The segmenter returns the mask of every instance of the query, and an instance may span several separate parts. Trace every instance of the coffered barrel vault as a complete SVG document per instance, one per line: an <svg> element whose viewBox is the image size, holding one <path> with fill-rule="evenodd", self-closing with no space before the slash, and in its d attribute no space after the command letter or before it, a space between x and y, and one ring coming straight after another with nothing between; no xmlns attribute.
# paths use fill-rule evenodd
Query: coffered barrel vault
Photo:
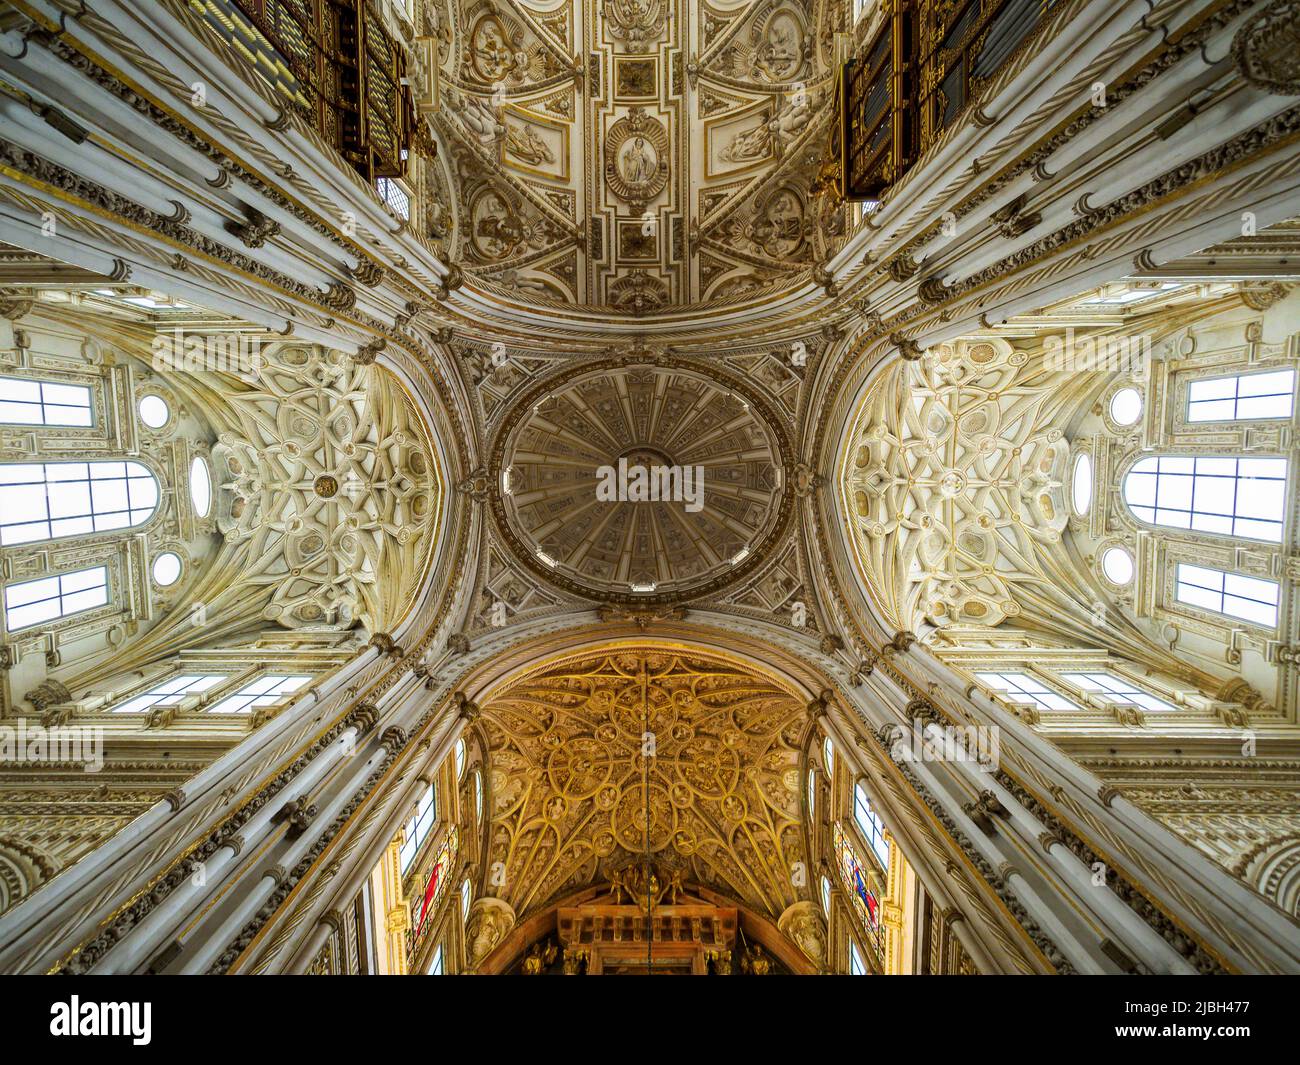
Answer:
<svg viewBox="0 0 1300 1065"><path fill-rule="evenodd" d="M439 239L469 268L469 284L518 304L588 305L626 316L740 300L786 287L826 255L844 234L843 215L811 186L828 137L833 76L833 33L841 13L828 3L688 3L683 0L615 0L609 3L552 2L505 8L478 0L445 0L426 9L438 57L445 107L436 120L451 151L438 185Z"/></svg>

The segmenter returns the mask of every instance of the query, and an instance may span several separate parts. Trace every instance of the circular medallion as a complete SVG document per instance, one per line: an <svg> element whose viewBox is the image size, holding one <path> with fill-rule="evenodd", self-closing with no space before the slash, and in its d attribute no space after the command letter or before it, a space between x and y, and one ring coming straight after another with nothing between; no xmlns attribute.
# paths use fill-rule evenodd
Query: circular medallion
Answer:
<svg viewBox="0 0 1300 1065"><path fill-rule="evenodd" d="M506 258L520 247L524 239L524 226L517 214L503 196L494 189L489 188L481 191L472 200L470 208L470 238L474 252L482 259L490 262Z"/></svg>
<svg viewBox="0 0 1300 1065"><path fill-rule="evenodd" d="M558 375L540 383L506 416L491 451L491 505L504 541L535 574L574 593L610 602L646 604L674 602L734 583L759 564L790 518L791 494L783 490L789 446L776 418L764 402L710 366L707 374L694 366L623 364L613 360L590 365L585 373ZM671 706L659 711L671 721Z"/></svg>
<svg viewBox="0 0 1300 1065"><path fill-rule="evenodd" d="M1251 84L1270 92L1283 95L1300 94L1300 26L1297 22L1293 0L1276 0L1250 18L1237 32L1232 42L1232 52L1242 76Z"/></svg>
<svg viewBox="0 0 1300 1065"><path fill-rule="evenodd" d="M518 62L511 40L511 36L502 20L496 14L486 14L477 21L470 34L470 66L474 73L483 82L495 83L513 72Z"/></svg>
<svg viewBox="0 0 1300 1065"><path fill-rule="evenodd" d="M613 194L625 201L643 203L657 196L666 184L669 171L668 159L669 139L663 124L646 114L641 107L633 107L626 116L615 122L608 131L605 146L605 168L606 182Z"/></svg>

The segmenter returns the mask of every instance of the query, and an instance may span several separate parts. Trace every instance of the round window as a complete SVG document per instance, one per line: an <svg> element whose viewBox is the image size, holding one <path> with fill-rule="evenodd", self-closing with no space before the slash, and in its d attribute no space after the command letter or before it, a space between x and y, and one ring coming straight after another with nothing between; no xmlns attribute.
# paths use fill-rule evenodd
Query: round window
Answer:
<svg viewBox="0 0 1300 1065"><path fill-rule="evenodd" d="M141 421L148 427L154 429L160 428L166 424L170 417L170 409L167 403L159 396L151 394L141 398L138 404L138 411Z"/></svg>
<svg viewBox="0 0 1300 1065"><path fill-rule="evenodd" d="M1134 566L1133 559L1129 552L1122 548L1112 547L1103 554L1102 561L1102 569L1108 580L1117 585L1125 585L1131 582L1134 574Z"/></svg>
<svg viewBox="0 0 1300 1065"><path fill-rule="evenodd" d="M205 517L209 513L211 505L211 481L208 466L205 460L200 456L193 459L190 470L190 493L196 514L200 517Z"/></svg>
<svg viewBox="0 0 1300 1065"><path fill-rule="evenodd" d="M1134 424L1142 414L1143 402L1141 394L1134 388L1125 387L1119 390L1112 396L1110 403L1110 413L1112 418L1117 424L1126 426Z"/></svg>
<svg viewBox="0 0 1300 1065"><path fill-rule="evenodd" d="M1075 511L1080 515L1088 513L1091 502L1093 485L1092 480L1092 464L1090 456L1082 453L1077 459L1074 467L1072 485L1072 498Z"/></svg>
<svg viewBox="0 0 1300 1065"><path fill-rule="evenodd" d="M152 568L153 577L156 583L164 587L172 585L178 580L181 573L182 565L179 556L171 551L159 555L155 558Z"/></svg>

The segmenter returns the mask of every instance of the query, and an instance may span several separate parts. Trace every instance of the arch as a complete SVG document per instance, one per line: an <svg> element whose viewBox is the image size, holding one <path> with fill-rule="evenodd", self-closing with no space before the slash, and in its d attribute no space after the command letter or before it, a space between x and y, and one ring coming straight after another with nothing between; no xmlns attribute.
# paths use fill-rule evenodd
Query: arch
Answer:
<svg viewBox="0 0 1300 1065"><path fill-rule="evenodd" d="M1290 835L1265 841L1250 851L1238 864L1233 872L1291 916L1300 917L1300 836Z"/></svg>
<svg viewBox="0 0 1300 1065"><path fill-rule="evenodd" d="M826 722L860 715L870 724L878 711L862 702L864 694L833 659L826 659L815 646L801 647L798 641L771 642L764 623L736 623L729 618L693 611L690 623L665 619L646 632L632 620L607 623L603 630L573 628L539 621L522 632L476 641L459 676L447 678L444 698L458 705L473 705L475 727L490 733L494 730L492 701L522 678L530 680L552 663L619 649L654 648L666 651L704 652L740 664L782 686L802 704L791 740L803 758L820 759L822 733L837 732L836 748L853 771L888 781L894 773L893 763L872 744L861 744L861 754L840 729L823 729ZM879 812L889 831L909 853L925 853L916 836L916 814L904 792L877 781ZM490 841L500 828L500 804L512 801L500 782L502 762L498 750L490 755L484 830ZM812 854L805 886L800 889L797 901L820 906L819 859ZM540 897L531 901L507 897L503 899L522 925L548 906ZM981 932L972 948L990 970L996 969L1008 943L1000 933L992 954L984 953L989 945ZM484 882L495 856L484 853L477 868L475 885L479 895L493 896L495 890ZM471 921L470 940L495 938L495 918L488 938L485 916ZM1008 971L1031 971L1032 961L1003 959ZM795 802L803 807L804 775L795 776ZM555 883L574 889L567 869L556 871ZM810 853L806 836L792 853L798 859ZM784 910L760 906L773 921ZM924 877L934 871L923 859ZM837 947L835 965L845 963ZM827 699L831 716L821 716ZM517 879L513 872L505 873L508 882ZM834 868L828 855L824 871ZM418 772L421 763L412 763L411 770Z"/></svg>
<svg viewBox="0 0 1300 1065"><path fill-rule="evenodd" d="M1285 521L1287 458L1278 456L1251 457L1210 454L1161 455L1139 457L1121 476L1121 496L1134 521L1153 528L1172 529L1271 543L1281 542Z"/></svg>
<svg viewBox="0 0 1300 1065"><path fill-rule="evenodd" d="M7 834L0 836L0 913L5 913L54 877L61 870L61 863L45 850L28 842Z"/></svg>

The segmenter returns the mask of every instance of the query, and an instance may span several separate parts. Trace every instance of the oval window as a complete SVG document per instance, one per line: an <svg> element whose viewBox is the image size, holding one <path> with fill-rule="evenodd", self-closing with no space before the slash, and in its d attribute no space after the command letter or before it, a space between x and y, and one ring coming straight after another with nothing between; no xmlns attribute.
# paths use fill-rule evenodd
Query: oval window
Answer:
<svg viewBox="0 0 1300 1065"><path fill-rule="evenodd" d="M1103 554L1102 561L1102 568L1106 578L1116 585L1126 585L1132 581L1134 573L1134 566L1133 559L1129 552L1122 548L1112 547Z"/></svg>
<svg viewBox="0 0 1300 1065"><path fill-rule="evenodd" d="M1143 407L1142 395L1135 389L1126 387L1121 389L1114 394L1110 402L1110 413L1112 418L1118 425L1133 425L1140 417Z"/></svg>
<svg viewBox="0 0 1300 1065"><path fill-rule="evenodd" d="M1092 490L1092 465L1090 456L1086 454L1081 454L1076 461L1073 474L1072 489L1072 498L1075 511L1081 515L1087 513L1091 504Z"/></svg>
<svg viewBox="0 0 1300 1065"><path fill-rule="evenodd" d="M206 461L200 456L193 459L190 469L190 493L196 514L200 517L206 517L210 510L211 504L211 483L209 471Z"/></svg>
<svg viewBox="0 0 1300 1065"><path fill-rule="evenodd" d="M167 403L159 396L151 394L141 398L138 404L138 411L141 421L148 427L154 429L160 428L166 424L170 417L170 409Z"/></svg>
<svg viewBox="0 0 1300 1065"><path fill-rule="evenodd" d="M155 582L164 587L174 584L179 578L182 569L180 557L171 551L158 555L153 564L152 572Z"/></svg>

